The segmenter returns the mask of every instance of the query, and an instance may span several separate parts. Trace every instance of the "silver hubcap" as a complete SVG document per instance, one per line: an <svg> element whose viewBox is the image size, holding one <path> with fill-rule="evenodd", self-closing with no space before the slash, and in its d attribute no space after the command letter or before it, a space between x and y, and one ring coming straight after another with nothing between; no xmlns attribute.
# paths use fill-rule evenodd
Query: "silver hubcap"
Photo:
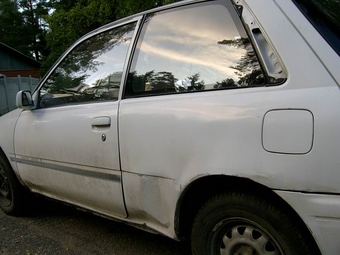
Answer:
<svg viewBox="0 0 340 255"><path fill-rule="evenodd" d="M275 245L271 240L266 234L250 225L238 225L240 226L235 226L228 230L228 231L224 236L222 240L221 255L281 255L281 252L277 249Z"/></svg>
<svg viewBox="0 0 340 255"><path fill-rule="evenodd" d="M238 218L234 218L221 222L215 226L213 234L211 236L211 241L217 245L216 254L225 255L284 255L279 245L271 235L259 225L247 219Z"/></svg>

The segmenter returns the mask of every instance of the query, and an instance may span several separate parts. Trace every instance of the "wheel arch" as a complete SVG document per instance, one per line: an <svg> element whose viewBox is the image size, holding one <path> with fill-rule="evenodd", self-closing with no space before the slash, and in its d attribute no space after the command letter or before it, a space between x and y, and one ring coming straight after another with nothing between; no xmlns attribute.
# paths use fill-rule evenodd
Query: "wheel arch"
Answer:
<svg viewBox="0 0 340 255"><path fill-rule="evenodd" d="M198 211L206 201L217 194L230 191L231 192L249 192L266 198L272 203L278 205L294 219L295 223L299 225L310 237L314 243L315 247L318 247L314 238L311 232L302 219L294 209L282 198L278 195L270 188L254 181L248 178L234 176L218 175L205 176L195 180L186 187L181 194L177 202L175 214L175 231L179 240L186 240L190 235L192 225L195 217Z"/></svg>
<svg viewBox="0 0 340 255"><path fill-rule="evenodd" d="M2 158L5 159L10 167L12 172L13 172L15 176L22 186L26 188L27 190L28 188L21 178L20 174L19 174L17 169L16 167L16 163L11 162L9 158L9 155L7 155L0 145L0 157L4 157Z"/></svg>
<svg viewBox="0 0 340 255"><path fill-rule="evenodd" d="M1 146L1 143L0 146L0 157L3 157L9 164L10 165L11 165L7 155L6 154L3 150Z"/></svg>

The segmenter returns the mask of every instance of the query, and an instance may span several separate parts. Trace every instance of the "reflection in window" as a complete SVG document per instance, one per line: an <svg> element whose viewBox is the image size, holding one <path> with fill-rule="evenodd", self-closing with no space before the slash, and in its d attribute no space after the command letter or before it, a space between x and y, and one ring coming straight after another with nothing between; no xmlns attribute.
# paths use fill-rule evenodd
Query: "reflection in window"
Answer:
<svg viewBox="0 0 340 255"><path fill-rule="evenodd" d="M94 36L78 45L60 64L50 76L40 91L40 107L47 107L64 104L89 102L107 100L117 100L120 86L123 68L129 46L135 26L135 23L110 30Z"/></svg>
<svg viewBox="0 0 340 255"><path fill-rule="evenodd" d="M231 15L226 7L218 4L198 4L183 9L166 11L150 15L145 22L132 64L128 80L127 93L131 95L140 93L147 94L181 92L243 87L263 85L263 75L251 44L233 7L229 5Z"/></svg>

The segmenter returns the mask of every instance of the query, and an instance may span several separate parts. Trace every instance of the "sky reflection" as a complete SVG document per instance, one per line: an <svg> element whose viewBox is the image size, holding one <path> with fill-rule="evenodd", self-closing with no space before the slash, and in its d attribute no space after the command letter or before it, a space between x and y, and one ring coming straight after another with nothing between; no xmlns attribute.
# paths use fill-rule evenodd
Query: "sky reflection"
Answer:
<svg viewBox="0 0 340 255"><path fill-rule="evenodd" d="M153 16L148 22L147 29L139 49L139 57L135 67L138 75L141 75L153 70L157 72L167 71L172 73L178 79L184 79L199 72L206 85L212 85L227 78L231 78L237 81L238 76L230 66L235 66L246 53L245 48L239 48L218 44L219 41L226 40L232 40L241 36L235 25L233 20L224 6L214 4L209 6L200 6L186 9L179 11L172 11L158 15Z"/></svg>

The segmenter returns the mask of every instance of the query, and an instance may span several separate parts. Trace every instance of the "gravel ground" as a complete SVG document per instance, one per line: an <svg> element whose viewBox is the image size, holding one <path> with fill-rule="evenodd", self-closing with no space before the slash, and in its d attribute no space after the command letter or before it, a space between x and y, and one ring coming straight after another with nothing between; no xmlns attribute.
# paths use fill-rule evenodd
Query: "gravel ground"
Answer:
<svg viewBox="0 0 340 255"><path fill-rule="evenodd" d="M87 213L83 212L62 204L39 198L33 210L23 217L18 217L8 216L0 210L0 255L12 255L16 254L25 255L57 255L61 254L76 255L98 255L103 254L126 255L130 254L137 255L190 255L190 250L187 243L179 243L163 236L151 234L120 223L118 223Z"/></svg>

